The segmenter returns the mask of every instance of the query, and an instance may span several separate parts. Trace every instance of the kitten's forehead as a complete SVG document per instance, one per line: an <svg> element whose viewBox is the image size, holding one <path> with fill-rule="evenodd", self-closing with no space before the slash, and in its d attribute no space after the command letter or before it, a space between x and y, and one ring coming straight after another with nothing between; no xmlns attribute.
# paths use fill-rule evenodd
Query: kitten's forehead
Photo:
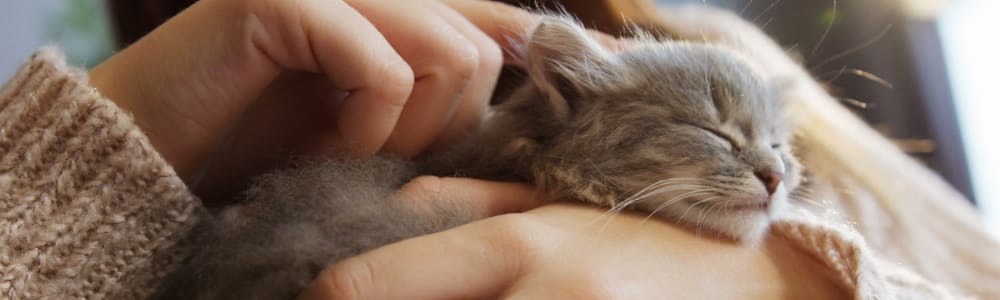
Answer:
<svg viewBox="0 0 1000 300"><path fill-rule="evenodd" d="M773 120L778 112L777 103L771 94L771 88L745 59L735 52L719 47L685 43L667 43L640 48L620 54L623 69L628 70L634 94L643 98L639 100L665 106L678 118L704 120L721 124L726 123L747 130L758 127L755 123L765 120ZM771 128L759 128L767 131ZM753 131L744 134L753 135Z"/></svg>

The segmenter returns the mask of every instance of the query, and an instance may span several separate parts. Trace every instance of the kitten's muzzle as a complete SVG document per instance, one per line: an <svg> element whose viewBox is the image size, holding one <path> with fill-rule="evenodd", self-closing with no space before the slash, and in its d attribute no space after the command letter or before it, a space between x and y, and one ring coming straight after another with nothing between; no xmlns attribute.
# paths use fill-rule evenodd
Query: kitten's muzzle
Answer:
<svg viewBox="0 0 1000 300"><path fill-rule="evenodd" d="M757 178L761 181L765 188L769 196L773 196L782 180L783 174L777 172L771 171L758 171L754 173Z"/></svg>

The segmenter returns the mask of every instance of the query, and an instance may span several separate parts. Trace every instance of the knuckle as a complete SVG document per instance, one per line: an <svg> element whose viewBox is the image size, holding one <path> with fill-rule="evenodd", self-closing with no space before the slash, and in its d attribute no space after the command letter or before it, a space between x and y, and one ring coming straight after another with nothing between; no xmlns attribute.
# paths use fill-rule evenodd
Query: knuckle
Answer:
<svg viewBox="0 0 1000 300"><path fill-rule="evenodd" d="M453 73L458 80L466 80L470 78L475 74L479 67L480 61L480 54L476 46L467 39L463 37L456 37L457 41L453 42L446 51L442 52L444 62L448 67L449 71Z"/></svg>
<svg viewBox="0 0 1000 300"><path fill-rule="evenodd" d="M547 237L551 238L553 234L551 226L539 220L532 216L524 214L507 214L491 218L492 222L490 228L500 249L506 249L512 253L519 253L526 258L531 258L538 257L547 250L547 245L544 240L555 240L545 238Z"/></svg>
<svg viewBox="0 0 1000 300"><path fill-rule="evenodd" d="M415 80L413 72L409 66L405 61L400 59L389 62L383 62L374 76L371 80L377 82L382 92L381 96L400 106L404 105L407 99L412 91Z"/></svg>
<svg viewBox="0 0 1000 300"><path fill-rule="evenodd" d="M503 56L503 52L499 45L491 40L480 43L480 68L483 70L487 70L499 73L500 68L502 67L504 58Z"/></svg>
<svg viewBox="0 0 1000 300"><path fill-rule="evenodd" d="M435 176L426 176L420 176L413 179L401 188L401 193L405 194L412 198L423 199L430 199L437 198L441 195L444 188L442 178Z"/></svg>
<svg viewBox="0 0 1000 300"><path fill-rule="evenodd" d="M615 299L614 287L619 286L626 286L629 282L616 282L616 280L602 274L597 270L590 270L578 273L576 278L570 280L575 288L571 292L574 299Z"/></svg>
<svg viewBox="0 0 1000 300"><path fill-rule="evenodd" d="M325 276L327 292L326 294L332 296L331 299L368 299L372 296L365 293L371 291L374 285L374 272L370 263L365 260L359 259L347 259L328 270Z"/></svg>

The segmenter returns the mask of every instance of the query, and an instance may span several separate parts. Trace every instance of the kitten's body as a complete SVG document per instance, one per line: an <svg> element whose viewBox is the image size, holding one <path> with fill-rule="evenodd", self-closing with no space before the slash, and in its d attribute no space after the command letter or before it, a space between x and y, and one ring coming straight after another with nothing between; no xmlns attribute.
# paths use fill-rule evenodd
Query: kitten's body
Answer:
<svg viewBox="0 0 1000 300"><path fill-rule="evenodd" d="M780 119L781 107L771 92L771 88L741 56L718 47L681 43L653 43L615 54L604 52L575 24L555 18L542 22L529 38L523 52L531 82L514 93L473 134L450 150L417 164L382 157L360 162L326 162L267 175L248 194L247 201L210 221L202 238L203 249L162 290L161 298L206 298L261 299L290 298L326 265L387 243L441 230L470 221L472 216L456 208L442 208L438 218L430 218L393 202L392 192L417 174L454 175L489 179L530 181L554 198L575 199L610 207L632 207L686 224L699 226L746 241L758 239L798 181L797 164L788 151L788 133Z"/></svg>

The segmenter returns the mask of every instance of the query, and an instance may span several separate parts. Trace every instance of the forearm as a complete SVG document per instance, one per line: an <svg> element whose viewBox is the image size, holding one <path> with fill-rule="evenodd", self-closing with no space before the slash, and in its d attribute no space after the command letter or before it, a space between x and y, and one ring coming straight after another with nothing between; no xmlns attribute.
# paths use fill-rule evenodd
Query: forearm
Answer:
<svg viewBox="0 0 1000 300"><path fill-rule="evenodd" d="M197 219L201 206L134 124L131 118L89 85L83 72L66 66L58 51L48 49L38 52L0 91L0 233L0 298L141 298L167 272L182 254L174 252L174 246Z"/></svg>

